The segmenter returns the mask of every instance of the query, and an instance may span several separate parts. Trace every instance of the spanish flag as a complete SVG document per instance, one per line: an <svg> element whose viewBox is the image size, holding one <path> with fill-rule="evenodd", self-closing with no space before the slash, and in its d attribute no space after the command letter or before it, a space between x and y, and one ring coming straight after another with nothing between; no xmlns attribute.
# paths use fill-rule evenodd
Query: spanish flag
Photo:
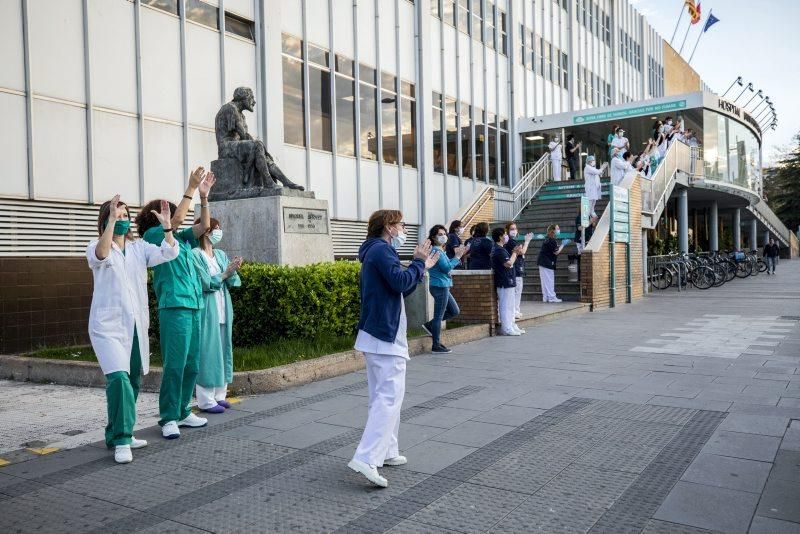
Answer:
<svg viewBox="0 0 800 534"><path fill-rule="evenodd" d="M701 4L694 1L696 0L685 0L684 3L690 16L691 22L692 25L698 23L701 19Z"/></svg>

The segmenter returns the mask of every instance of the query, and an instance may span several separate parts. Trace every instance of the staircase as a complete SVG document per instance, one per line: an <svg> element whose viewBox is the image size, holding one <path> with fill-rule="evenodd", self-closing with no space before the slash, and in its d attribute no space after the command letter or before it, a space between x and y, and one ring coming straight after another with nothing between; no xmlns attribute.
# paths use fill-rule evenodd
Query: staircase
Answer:
<svg viewBox="0 0 800 534"><path fill-rule="evenodd" d="M540 188L538 192L517 218L517 224L521 234L532 232L536 234L545 234L548 226L552 224L558 224L562 232L556 237L560 240L564 238L574 239L576 229L575 218L579 214L580 196L584 194L584 183L581 179L572 181L550 182ZM566 301L580 301L580 289L579 282L568 282L568 255L578 253L575 244L571 243L560 254L556 270L555 287L557 296ZM526 255L526 272L523 291L523 299L541 302L542 296L537 263L537 258L544 239L533 239ZM602 183L602 198L596 202L595 211L600 217L608 202L608 178L603 178Z"/></svg>

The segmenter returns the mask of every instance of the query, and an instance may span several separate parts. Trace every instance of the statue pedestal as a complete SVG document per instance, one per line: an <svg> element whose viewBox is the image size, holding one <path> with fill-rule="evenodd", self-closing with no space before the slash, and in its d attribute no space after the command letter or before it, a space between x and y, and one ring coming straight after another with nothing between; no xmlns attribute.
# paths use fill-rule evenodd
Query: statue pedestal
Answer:
<svg viewBox="0 0 800 534"><path fill-rule="evenodd" d="M210 202L211 217L218 219L223 232L223 238L218 246L226 252L229 257L240 256L246 260L287 265L304 265L334 260L328 205L327 201L314 198L314 193L281 188L264 191L260 197L228 200L217 200ZM199 206L195 206L196 214L200 213Z"/></svg>

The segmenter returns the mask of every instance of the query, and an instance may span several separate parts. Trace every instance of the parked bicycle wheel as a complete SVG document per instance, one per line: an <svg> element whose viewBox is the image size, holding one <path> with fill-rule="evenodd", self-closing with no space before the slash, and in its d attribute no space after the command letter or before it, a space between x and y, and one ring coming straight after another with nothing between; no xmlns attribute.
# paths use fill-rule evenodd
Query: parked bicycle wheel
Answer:
<svg viewBox="0 0 800 534"><path fill-rule="evenodd" d="M653 273L651 281L654 287L661 290L669 288L673 282L673 275L667 267L661 266Z"/></svg>
<svg viewBox="0 0 800 534"><path fill-rule="evenodd" d="M692 272L691 281L696 288L704 290L708 289L714 285L716 278L714 271L708 267L704 266L695 268Z"/></svg>
<svg viewBox="0 0 800 534"><path fill-rule="evenodd" d="M723 263L726 269L726 282L733 280L736 276L737 266L735 262L726 259Z"/></svg>
<svg viewBox="0 0 800 534"><path fill-rule="evenodd" d="M711 265L715 275L714 287L718 287L724 285L727 280L727 268L724 264L716 263Z"/></svg>
<svg viewBox="0 0 800 534"><path fill-rule="evenodd" d="M746 278L752 274L752 264L746 261L741 261L736 264L735 276L739 278Z"/></svg>
<svg viewBox="0 0 800 534"><path fill-rule="evenodd" d="M764 261L763 259L759 258L757 261L758 268L758 272L761 273L765 272L767 269L767 265Z"/></svg>

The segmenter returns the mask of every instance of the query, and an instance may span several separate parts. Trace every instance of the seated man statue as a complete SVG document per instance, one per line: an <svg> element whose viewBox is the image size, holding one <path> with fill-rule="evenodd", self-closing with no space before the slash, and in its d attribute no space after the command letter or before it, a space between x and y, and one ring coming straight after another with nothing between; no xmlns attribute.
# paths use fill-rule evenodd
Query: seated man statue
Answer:
<svg viewBox="0 0 800 534"><path fill-rule="evenodd" d="M221 107L215 118L215 128L219 159L234 158L241 163L244 177L242 186L247 187L252 176L255 186L270 188L276 187L276 179L289 189L305 190L302 186L295 184L282 172L266 149L262 141L253 138L248 132L246 121L242 111L246 110L252 112L256 103L252 90L246 87L237 87L234 92L233 99Z"/></svg>

